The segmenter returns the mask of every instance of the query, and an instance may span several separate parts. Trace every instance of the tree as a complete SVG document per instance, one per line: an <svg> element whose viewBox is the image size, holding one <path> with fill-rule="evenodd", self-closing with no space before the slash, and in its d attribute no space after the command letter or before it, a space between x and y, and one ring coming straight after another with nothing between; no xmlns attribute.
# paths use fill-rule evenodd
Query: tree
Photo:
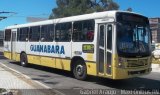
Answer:
<svg viewBox="0 0 160 95"><path fill-rule="evenodd" d="M127 10L127 11L132 12L132 8L130 6Z"/></svg>
<svg viewBox="0 0 160 95"><path fill-rule="evenodd" d="M85 14L87 13L98 12L110 10L115 10L119 9L119 5L112 0L56 0L57 5L58 7L53 9L51 15L50 14L50 19L54 18L58 18L71 16Z"/></svg>

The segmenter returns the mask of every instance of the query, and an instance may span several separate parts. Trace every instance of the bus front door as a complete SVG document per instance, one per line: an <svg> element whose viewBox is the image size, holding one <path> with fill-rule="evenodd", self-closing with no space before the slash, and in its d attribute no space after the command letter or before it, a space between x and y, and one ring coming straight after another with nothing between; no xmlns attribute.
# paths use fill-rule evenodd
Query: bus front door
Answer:
<svg viewBox="0 0 160 95"><path fill-rule="evenodd" d="M100 75L111 76L112 74L112 36L113 32L112 25L110 24L99 24L99 33L98 31L99 35L99 37L98 44L99 42L98 53L99 57L98 58L99 62L98 60L98 67L97 65L98 69L97 67L98 71L98 75Z"/></svg>
<svg viewBox="0 0 160 95"><path fill-rule="evenodd" d="M11 37L12 35L11 40L11 58L12 60L16 60L16 31L18 30L14 29L11 31Z"/></svg>

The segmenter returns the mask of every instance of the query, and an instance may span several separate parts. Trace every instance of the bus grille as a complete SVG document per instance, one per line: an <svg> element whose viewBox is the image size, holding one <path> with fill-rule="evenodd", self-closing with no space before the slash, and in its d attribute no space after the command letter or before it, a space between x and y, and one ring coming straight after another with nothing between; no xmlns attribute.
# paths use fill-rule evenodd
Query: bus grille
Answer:
<svg viewBox="0 0 160 95"><path fill-rule="evenodd" d="M147 71L145 70L142 70L138 71L128 71L128 75L134 75L139 74L143 74Z"/></svg>
<svg viewBox="0 0 160 95"><path fill-rule="evenodd" d="M146 66L148 62L147 59L140 59L138 60L127 60L127 67L135 67Z"/></svg>

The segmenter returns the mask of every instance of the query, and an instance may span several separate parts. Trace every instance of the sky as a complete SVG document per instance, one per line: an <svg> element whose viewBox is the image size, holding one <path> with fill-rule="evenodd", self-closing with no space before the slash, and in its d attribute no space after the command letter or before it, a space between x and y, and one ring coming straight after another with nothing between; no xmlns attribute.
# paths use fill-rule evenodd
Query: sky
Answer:
<svg viewBox="0 0 160 95"><path fill-rule="evenodd" d="M52 11L52 9L56 7L56 0L0 0L0 12L4 12L2 11L9 12L14 12L17 14L0 14L0 16L9 16L8 18L0 21L0 30L3 30L5 27L16 24L20 24L27 23L26 18L29 17L35 17L48 18ZM160 17L160 0L112 0L119 4L120 8L120 10L125 10L130 7L132 8L133 12L136 12L146 16L150 18L155 17Z"/></svg>

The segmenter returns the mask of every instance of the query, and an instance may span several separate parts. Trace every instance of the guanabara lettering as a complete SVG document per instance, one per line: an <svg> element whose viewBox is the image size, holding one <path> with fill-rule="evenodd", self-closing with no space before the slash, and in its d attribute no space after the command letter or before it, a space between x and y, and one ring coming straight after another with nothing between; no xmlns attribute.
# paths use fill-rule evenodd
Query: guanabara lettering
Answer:
<svg viewBox="0 0 160 95"><path fill-rule="evenodd" d="M64 46L62 45L63 46L55 45L31 45L30 48L31 51L36 52L49 53L61 54L65 54Z"/></svg>

